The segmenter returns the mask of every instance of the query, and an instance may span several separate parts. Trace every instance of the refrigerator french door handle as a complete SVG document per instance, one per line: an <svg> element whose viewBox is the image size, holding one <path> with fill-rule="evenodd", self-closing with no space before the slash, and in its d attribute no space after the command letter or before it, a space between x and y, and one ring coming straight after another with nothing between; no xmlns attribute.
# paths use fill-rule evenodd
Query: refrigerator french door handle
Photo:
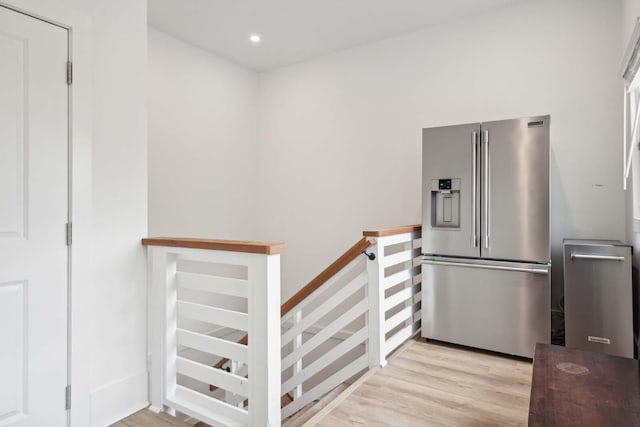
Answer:
<svg viewBox="0 0 640 427"><path fill-rule="evenodd" d="M496 270L519 272L523 272L537 274L549 274L549 270L541 268L514 267L502 266L498 265L476 264L457 262L440 261L430 260L424 260L421 262L425 264L446 266L463 267Z"/></svg>
<svg viewBox="0 0 640 427"><path fill-rule="evenodd" d="M484 136L483 140L484 148L483 158L484 162L483 173L484 171L484 195L483 193L484 201L484 241L485 249L489 249L490 239L490 199L491 201L490 192L490 164L489 137L489 133L488 129L483 131Z"/></svg>
<svg viewBox="0 0 640 427"><path fill-rule="evenodd" d="M471 147L472 145L472 191L471 189L472 197L472 247L477 248L478 244L477 221L477 157L478 153L477 140L478 135L476 131L473 131L472 134Z"/></svg>
<svg viewBox="0 0 640 427"><path fill-rule="evenodd" d="M626 257L622 256L617 256L597 255L587 254L571 253L571 256L570 256L572 260L576 259L597 260L620 261L624 261Z"/></svg>

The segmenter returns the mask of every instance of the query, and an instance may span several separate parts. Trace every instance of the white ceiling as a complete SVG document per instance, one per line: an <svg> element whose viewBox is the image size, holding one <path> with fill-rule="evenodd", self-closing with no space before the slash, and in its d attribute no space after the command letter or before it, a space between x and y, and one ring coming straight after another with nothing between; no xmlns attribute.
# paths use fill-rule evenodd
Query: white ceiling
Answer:
<svg viewBox="0 0 640 427"><path fill-rule="evenodd" d="M506 6L527 0L278 0L148 0L148 19L150 25L186 41L256 70L264 70L402 34ZM264 41L257 46L252 45L247 38L251 33L259 33Z"/></svg>

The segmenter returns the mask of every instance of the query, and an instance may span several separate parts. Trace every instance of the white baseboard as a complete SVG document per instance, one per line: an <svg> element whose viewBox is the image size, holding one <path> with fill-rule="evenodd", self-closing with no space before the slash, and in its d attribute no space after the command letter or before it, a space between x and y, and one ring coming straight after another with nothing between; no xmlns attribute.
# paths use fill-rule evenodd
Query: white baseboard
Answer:
<svg viewBox="0 0 640 427"><path fill-rule="evenodd" d="M148 375L146 370L123 379L107 385L102 386L91 391L91 427L103 427L114 423L149 405L148 396Z"/></svg>

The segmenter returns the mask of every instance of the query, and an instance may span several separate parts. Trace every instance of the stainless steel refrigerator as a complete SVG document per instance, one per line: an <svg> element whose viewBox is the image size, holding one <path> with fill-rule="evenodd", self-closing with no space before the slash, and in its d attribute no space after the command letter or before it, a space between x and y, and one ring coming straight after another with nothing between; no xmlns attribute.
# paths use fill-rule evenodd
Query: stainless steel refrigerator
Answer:
<svg viewBox="0 0 640 427"><path fill-rule="evenodd" d="M531 358L536 342L550 343L550 294L549 193L549 115L507 120L423 129L423 188L422 337Z"/></svg>

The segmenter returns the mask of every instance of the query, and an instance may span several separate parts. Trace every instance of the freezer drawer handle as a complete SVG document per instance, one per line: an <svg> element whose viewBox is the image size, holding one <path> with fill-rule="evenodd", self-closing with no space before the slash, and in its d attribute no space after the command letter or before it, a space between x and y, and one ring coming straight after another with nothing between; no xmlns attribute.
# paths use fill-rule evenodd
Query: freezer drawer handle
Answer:
<svg viewBox="0 0 640 427"><path fill-rule="evenodd" d="M453 266L475 268L479 268L497 270L511 271L518 272L524 272L538 274L547 274L549 273L548 269L529 268L521 267L512 267L492 265L451 262L442 261L424 260L423 262L427 264L449 266Z"/></svg>
<svg viewBox="0 0 640 427"><path fill-rule="evenodd" d="M626 257L622 256L615 256L599 255L583 254L571 253L571 258L572 260L576 259L597 260L620 261L624 261Z"/></svg>

